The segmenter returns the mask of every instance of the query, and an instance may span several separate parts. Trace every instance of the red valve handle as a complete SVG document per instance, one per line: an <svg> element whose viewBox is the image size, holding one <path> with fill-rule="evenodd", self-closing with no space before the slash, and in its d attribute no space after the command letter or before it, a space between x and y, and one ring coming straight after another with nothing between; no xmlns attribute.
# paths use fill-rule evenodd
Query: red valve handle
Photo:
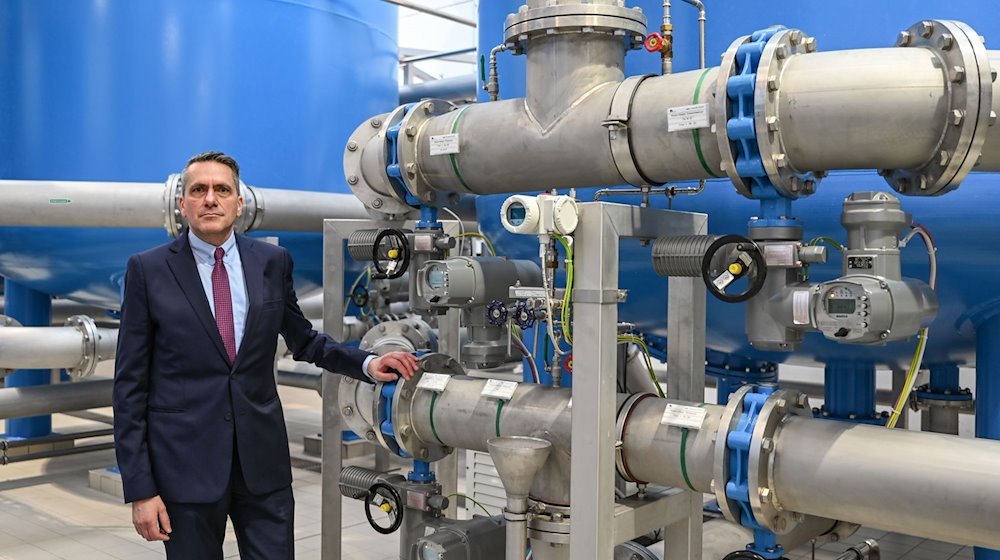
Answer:
<svg viewBox="0 0 1000 560"><path fill-rule="evenodd" d="M662 36L658 33L655 32L648 35L645 40L644 45L647 51L652 52L658 52L664 40Z"/></svg>

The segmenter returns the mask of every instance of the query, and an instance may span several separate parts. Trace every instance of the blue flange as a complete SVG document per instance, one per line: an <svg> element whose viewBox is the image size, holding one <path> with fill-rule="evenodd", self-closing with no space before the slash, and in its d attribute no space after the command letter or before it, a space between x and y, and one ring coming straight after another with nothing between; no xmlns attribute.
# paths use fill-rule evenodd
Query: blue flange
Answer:
<svg viewBox="0 0 1000 560"><path fill-rule="evenodd" d="M381 433L381 439L387 449L397 455L404 458L411 457L401 448L396 439L395 428L392 419L392 411L393 399L397 386L397 380L389 383L383 383L381 386L376 410L377 418L375 419Z"/></svg>
<svg viewBox="0 0 1000 560"><path fill-rule="evenodd" d="M415 207L420 205L420 201L412 195L407 187L403 178L399 161L398 148L398 139L406 114L418 104L414 103L404 106L398 123L386 129L386 173L392 187L396 190L398 195L408 204Z"/></svg>
<svg viewBox="0 0 1000 560"><path fill-rule="evenodd" d="M413 470L408 473L407 479L412 482L428 483L436 481L434 472L430 470L430 463L418 460L414 460L413 465Z"/></svg>
<svg viewBox="0 0 1000 560"><path fill-rule="evenodd" d="M729 432L726 439L726 445L728 450L727 459L729 466L729 479L726 483L725 492L727 498L736 502L738 506L741 525L754 531L754 543L748 545L747 550L754 552L769 560L782 558L784 551L777 542L775 533L761 527L753 513L749 495L749 459L752 436L761 411L766 401L777 388L768 386L755 386L743 395L743 411L735 426Z"/></svg>

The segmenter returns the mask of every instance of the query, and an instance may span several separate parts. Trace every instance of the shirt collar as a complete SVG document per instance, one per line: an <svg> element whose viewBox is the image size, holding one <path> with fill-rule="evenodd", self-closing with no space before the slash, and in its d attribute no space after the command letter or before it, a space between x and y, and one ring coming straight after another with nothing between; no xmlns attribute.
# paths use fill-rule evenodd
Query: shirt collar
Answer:
<svg viewBox="0 0 1000 560"><path fill-rule="evenodd" d="M216 246L202 240L189 229L188 234L189 242L193 253L196 259L202 262L214 265L215 259L214 255ZM233 250L236 246L236 241L235 234L231 233L227 239L221 246L224 251L224 255L223 260L228 262L233 254Z"/></svg>

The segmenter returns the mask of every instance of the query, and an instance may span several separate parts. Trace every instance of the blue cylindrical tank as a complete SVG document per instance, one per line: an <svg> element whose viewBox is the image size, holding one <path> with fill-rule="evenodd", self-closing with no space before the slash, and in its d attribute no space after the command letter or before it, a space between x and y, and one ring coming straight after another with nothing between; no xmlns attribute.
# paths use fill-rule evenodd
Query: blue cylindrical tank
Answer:
<svg viewBox="0 0 1000 560"><path fill-rule="evenodd" d="M924 366L939 364L973 365L975 358L974 328L966 317L994 305L998 298L991 266L1000 227L990 210L1000 205L994 174L972 174L956 192L943 197L927 198L902 197L903 208L933 232L938 247L940 312L931 327ZM995 3L987 0L943 3L909 0L879 3L848 0L841 2L805 2L790 0L751 0L735 3L708 3L707 65L717 65L721 55L736 38L775 24L801 29L816 38L820 51L893 46L898 32L925 18L963 20L987 38L987 46L1000 44L1000 20L995 15ZM744 330L744 310L741 304L725 304L709 296L707 341L712 355L728 361L762 360L811 365L848 358L864 363L896 367L908 364L914 350L914 342L869 347L847 346L827 341L816 333L808 334L802 350L793 354L763 353L749 347ZM621 309L622 320L637 323L644 332L661 337L666 336L666 281L656 276L650 264L650 249L627 241L622 248L620 286L629 290L629 300ZM821 235L847 241L839 222L842 199L855 190L890 190L882 178L871 171L836 173L823 180L818 193L792 206L805 225L805 240ZM694 197L677 196L674 209L709 213L709 227L712 233L746 233L748 217L759 214L759 203L740 197L727 179L710 181L704 193ZM675 73L698 68L698 12L683 2L673 2L672 17L675 30ZM483 231L494 237L500 251L519 258L537 258L536 241L505 233L499 221L499 208L505 196L490 196L477 201ZM503 39L504 18L524 3L518 0L480 2L479 52L485 54ZM501 99L524 96L525 57L501 53L498 57ZM917 240L904 250L904 276L927 279L927 254ZM626 74L659 73L659 56L635 50L626 56ZM649 20L649 31L658 31L662 18L662 1L632 0L627 5L641 7ZM821 281L840 275L839 254L831 250L829 265L811 267L811 280ZM638 204L638 197L610 197L605 200ZM592 189L578 191L580 200L592 200ZM656 198L653 205L666 208L665 198Z"/></svg>
<svg viewBox="0 0 1000 560"><path fill-rule="evenodd" d="M387 3L367 0L176 0L141 2L130 0L6 0L0 4L0 177L5 179L160 182L181 169L189 156L210 149L226 151L239 159L246 183L259 186L349 193L341 168L343 146L359 121L397 105L397 9ZM0 228L0 273L38 291L117 308L120 281L128 255L170 240L164 230ZM321 284L321 234L277 234L294 255L300 288Z"/></svg>

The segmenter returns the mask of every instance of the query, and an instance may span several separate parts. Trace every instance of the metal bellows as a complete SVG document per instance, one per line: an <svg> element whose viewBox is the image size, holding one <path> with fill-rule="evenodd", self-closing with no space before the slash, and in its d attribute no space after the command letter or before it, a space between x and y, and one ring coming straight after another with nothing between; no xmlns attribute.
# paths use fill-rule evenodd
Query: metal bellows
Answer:
<svg viewBox="0 0 1000 560"><path fill-rule="evenodd" d="M711 244L720 236L706 235L690 235L685 236L660 237L655 242L652 249L652 260L654 269L658 275L665 276L696 277L702 275L702 261Z"/></svg>

